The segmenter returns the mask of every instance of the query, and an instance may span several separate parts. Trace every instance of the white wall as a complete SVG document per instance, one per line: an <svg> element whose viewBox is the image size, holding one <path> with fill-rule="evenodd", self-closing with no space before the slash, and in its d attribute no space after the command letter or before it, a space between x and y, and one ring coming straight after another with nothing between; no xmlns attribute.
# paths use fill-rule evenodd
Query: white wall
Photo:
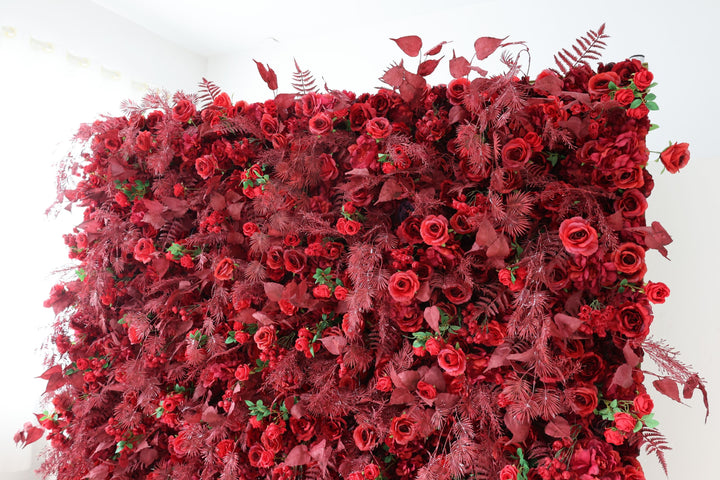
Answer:
<svg viewBox="0 0 720 480"><path fill-rule="evenodd" d="M41 213L52 200L53 163L65 152L64 142L80 123L93 120L98 113L114 111L122 98L141 95L131 81L192 92L202 75L214 81L238 99L263 100L271 95L259 76L252 58L269 64L277 71L281 91L289 92L294 58L330 88L372 91L386 66L402 54L388 38L418 33L429 47L442 40L452 41L445 53L471 56L475 37L510 35L510 40L527 40L532 52L532 75L552 64L552 55L587 30L606 22L610 37L604 59L611 62L642 52L659 83L655 90L661 110L651 118L662 127L649 135L650 149L661 150L670 140L690 142L692 157L689 167L673 177L652 165L657 187L649 202L648 221L659 220L673 236L669 262L653 252L649 256L648 279L667 283L673 292L667 304L657 307L653 335L670 340L708 381L712 408L720 395L720 363L716 347L720 338L720 320L715 300L720 258L713 248L720 232L716 219L720 206L714 183L720 169L715 129L720 103L713 88L720 69L716 58L720 43L714 33L720 10L717 0L622 2L503 0L431 2L427 0L406 1L403 17L388 17L380 0L323 2L324 10L313 9L313 2L272 2L235 21L239 30L245 25L266 25L268 30L244 51L204 58L178 47L86 0L0 0L0 24L16 27L18 35L14 40L0 35L0 109L0 150L3 162L0 202L4 226L0 246L3 257L0 296L3 347L0 352L4 384L14 389L0 393L0 478L33 478L10 472L26 469L31 455L17 452L7 439L36 409L42 382L30 379L42 371L31 351L39 345L27 339L33 331L52 321L50 313L40 307L51 285L48 273L62 264L66 254L60 235L69 230L68 224L51 223ZM719 478L713 461L720 428L716 413L704 425L702 404L697 398L688 402L692 409L658 398L656 416L674 449L668 454L672 478ZM68 68L65 51L91 59L88 69ZM29 36L55 44L55 53L47 54L29 48ZM647 479L660 479L664 476L655 459L644 459ZM444 62L432 78L437 83L449 80ZM102 76L100 66L122 73L116 82ZM274 26L295 19L292 36ZM29 195L26 185L47 195Z"/></svg>

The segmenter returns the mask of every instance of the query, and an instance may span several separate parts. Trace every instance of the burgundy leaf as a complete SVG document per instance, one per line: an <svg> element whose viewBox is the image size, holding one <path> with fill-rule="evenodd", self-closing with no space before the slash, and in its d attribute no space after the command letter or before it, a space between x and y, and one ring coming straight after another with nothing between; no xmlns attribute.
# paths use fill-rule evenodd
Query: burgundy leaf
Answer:
<svg viewBox="0 0 720 480"><path fill-rule="evenodd" d="M404 53L411 57L415 57L419 54L422 47L422 41L420 37L412 35L414 36L406 36L395 39L391 38L401 49Z"/></svg>
<svg viewBox="0 0 720 480"><path fill-rule="evenodd" d="M699 389L703 395L703 399L704 405L706 409L706 413L705 422L709 414L709 409L708 394L705 386L697 374L693 374L687 379L683 388L683 397L687 399L692 397L695 389Z"/></svg>
<svg viewBox="0 0 720 480"><path fill-rule="evenodd" d="M623 364L618 367L613 376L611 383L619 386L623 388L628 388L633 385L633 379L632 375L633 371L633 367L627 364Z"/></svg>
<svg viewBox="0 0 720 480"><path fill-rule="evenodd" d="M54 365L46 370L44 373L37 377L43 379L48 380L58 374L62 374L63 371L62 366L58 365Z"/></svg>
<svg viewBox="0 0 720 480"><path fill-rule="evenodd" d="M508 411L504 417L504 422L508 429L513 435L511 439L506 442L506 445L515 444L519 444L525 441L529 433L530 427L530 422L520 421Z"/></svg>
<svg viewBox="0 0 720 480"><path fill-rule="evenodd" d="M440 334L439 327L440 318L441 316L440 311L437 306L433 305L425 308L424 313L424 318L433 331Z"/></svg>
<svg viewBox="0 0 720 480"><path fill-rule="evenodd" d="M502 43L507 37L501 39L497 38L489 37L480 37L475 41L474 45L476 56L479 60L483 60L490 56Z"/></svg>
<svg viewBox="0 0 720 480"><path fill-rule="evenodd" d="M266 67L261 63L253 59L254 63L255 62L261 77L265 82L270 89L274 91L278 89L277 77L273 69L268 66Z"/></svg>
<svg viewBox="0 0 720 480"><path fill-rule="evenodd" d="M388 69L381 78L382 81L395 88L399 88L403 84L407 70L403 66L402 61L399 65L395 65Z"/></svg>
<svg viewBox="0 0 720 480"><path fill-rule="evenodd" d="M550 73L537 79L533 86L534 90L542 94L547 95L551 95L558 96L562 90L563 85L563 81L560 77L553 73Z"/></svg>
<svg viewBox="0 0 720 480"><path fill-rule="evenodd" d="M677 383L673 380L669 378L664 378L653 381L653 385L657 391L670 398L678 402L682 403L680 396L679 389Z"/></svg>
<svg viewBox="0 0 720 480"><path fill-rule="evenodd" d="M147 223L153 226L154 228L159 229L164 225L166 220L162 215L166 207L163 204L156 200L150 200L145 198L142 200L143 204L147 210L144 215L143 220Z"/></svg>
<svg viewBox="0 0 720 480"><path fill-rule="evenodd" d="M279 94L275 96L275 101L276 107L280 110L286 110L292 107L295 103L296 95L294 94Z"/></svg>
<svg viewBox="0 0 720 480"><path fill-rule="evenodd" d="M464 56L458 57L454 57L455 53L453 50L453 58L449 61L449 65L450 73L453 78L461 78L467 76L471 70L471 66L468 60Z"/></svg>
<svg viewBox="0 0 720 480"><path fill-rule="evenodd" d="M449 42L443 41L437 45L426 52L425 55L430 56L438 54L442 49L443 45L444 45Z"/></svg>
<svg viewBox="0 0 720 480"><path fill-rule="evenodd" d="M582 320L562 313L559 313L554 316L554 321L557 328L557 333L559 334L559 338L566 339L576 332L579 327L583 324Z"/></svg>
<svg viewBox="0 0 720 480"><path fill-rule="evenodd" d="M285 464L292 467L296 466L300 466L308 464L312 458L309 452L307 445L303 444L298 444L288 453L285 459Z"/></svg>
<svg viewBox="0 0 720 480"><path fill-rule="evenodd" d="M433 73L439 63L444 57L439 58L441 59L431 59L424 61L419 65L418 69L417 74L423 76L427 76Z"/></svg>
<svg viewBox="0 0 720 480"><path fill-rule="evenodd" d="M376 204L405 198L409 195L407 191L395 178L391 177L384 182L378 195L378 198Z"/></svg>
<svg viewBox="0 0 720 480"><path fill-rule="evenodd" d="M434 365L425 372L421 379L423 381L431 385L435 386L438 392L444 392L446 387L445 379L438 365Z"/></svg>
<svg viewBox="0 0 720 480"><path fill-rule="evenodd" d="M545 429L545 433L550 436L556 438L561 438L570 437L571 431L571 426L565 418L561 416L556 416L546 425Z"/></svg>
<svg viewBox="0 0 720 480"><path fill-rule="evenodd" d="M336 355L340 355L343 353L344 349L347 344L347 340L344 336L338 335L333 336L327 336L320 339L320 340L323 345L331 354Z"/></svg>
<svg viewBox="0 0 720 480"><path fill-rule="evenodd" d="M279 283L270 282L266 282L263 284L265 293L270 300L276 302L280 301L283 297L283 292L286 287Z"/></svg>
<svg viewBox="0 0 720 480"><path fill-rule="evenodd" d="M623 353L626 361L628 365L630 365L634 367L638 365L642 359L635 353L632 346L630 341L627 341L623 349Z"/></svg>
<svg viewBox="0 0 720 480"><path fill-rule="evenodd" d="M415 389L417 384L421 377L419 372L412 370L408 370L399 373L398 376L403 385L411 391Z"/></svg>

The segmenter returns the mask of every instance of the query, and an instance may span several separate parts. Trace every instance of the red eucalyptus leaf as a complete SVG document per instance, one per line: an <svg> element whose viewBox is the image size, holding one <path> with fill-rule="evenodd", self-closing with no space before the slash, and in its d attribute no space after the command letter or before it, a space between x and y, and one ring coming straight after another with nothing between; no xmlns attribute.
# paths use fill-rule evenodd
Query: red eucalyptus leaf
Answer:
<svg viewBox="0 0 720 480"><path fill-rule="evenodd" d="M419 54L422 47L422 41L420 37L412 35L414 36L406 36L395 39L391 38L401 49L404 53L411 57L415 57Z"/></svg>
<svg viewBox="0 0 720 480"><path fill-rule="evenodd" d="M437 306L433 306L425 307L424 314L424 318L432 330L437 333L440 333L439 324L441 316L440 311Z"/></svg>
<svg viewBox="0 0 720 480"><path fill-rule="evenodd" d="M451 125L457 123L464 121L468 117L468 113L466 109L459 105L454 105L450 110L448 115L448 119Z"/></svg>
<svg viewBox="0 0 720 480"><path fill-rule="evenodd" d="M613 376L611 384L617 385L623 388L628 388L633 385L634 381L632 375L633 371L633 367L627 364L623 364L618 367Z"/></svg>
<svg viewBox="0 0 720 480"><path fill-rule="evenodd" d="M460 399L459 395L447 393L438 393L435 399L435 405L437 409L442 410L448 410L456 406Z"/></svg>
<svg viewBox="0 0 720 480"><path fill-rule="evenodd" d="M22 445L22 448L24 448L28 445L38 440L42 437L44 433L44 429L33 425L29 422L26 422L23 427L23 429L19 431L14 435L13 439L16 444Z"/></svg>
<svg viewBox="0 0 720 480"><path fill-rule="evenodd" d="M507 37L502 38L502 39L490 37L480 37L475 41L474 45L476 56L479 60L484 60L497 50L497 49Z"/></svg>
<svg viewBox="0 0 720 480"><path fill-rule="evenodd" d="M705 385L697 374L693 374L687 379L683 388L683 397L687 399L692 398L695 389L699 389L703 395L703 399L704 405L706 409L706 415L705 420L707 423L707 418L709 414L709 407L708 394Z"/></svg>
<svg viewBox="0 0 720 480"><path fill-rule="evenodd" d="M436 55L442 50L443 45L447 44L448 42L447 41L443 41L426 52L425 55L429 56Z"/></svg>
<svg viewBox="0 0 720 480"><path fill-rule="evenodd" d="M292 107L294 104L297 96L294 94L279 94L275 97L275 101L276 107L280 110L286 110Z"/></svg>
<svg viewBox="0 0 720 480"><path fill-rule="evenodd" d="M422 282L418 291L415 296L420 302L425 302L429 301L432 293L429 282Z"/></svg>
<svg viewBox="0 0 720 480"><path fill-rule="evenodd" d="M103 480L107 479L110 472L108 466L104 464L99 464L92 469L88 473L85 478L89 480Z"/></svg>
<svg viewBox="0 0 720 480"><path fill-rule="evenodd" d="M453 78L461 78L466 76L470 73L471 69L471 65L469 61L463 56L455 57L455 53L453 50L453 58L449 60L449 65L450 73Z"/></svg>
<svg viewBox="0 0 720 480"><path fill-rule="evenodd" d="M270 300L276 302L280 301L283 297L283 292L286 287L282 284L271 282L265 282L263 285L265 293Z"/></svg>
<svg viewBox="0 0 720 480"><path fill-rule="evenodd" d="M149 466L155 462L159 456L158 450L154 448L147 448L139 452L139 459L146 467Z"/></svg>
<svg viewBox="0 0 720 480"><path fill-rule="evenodd" d="M266 83L270 90L274 91L278 89L277 77L273 69L268 66L266 67L261 63L253 59L256 64L259 73L264 82Z"/></svg>
<svg viewBox="0 0 720 480"><path fill-rule="evenodd" d="M557 331L559 338L564 339L570 338L578 329L583 323L583 321L577 318L567 315L563 313L558 313L553 317L555 324L557 327Z"/></svg>
<svg viewBox="0 0 720 480"><path fill-rule="evenodd" d="M390 68L385 73L381 78L382 81L395 88L399 88L404 82L407 71L403 66L402 60L401 63Z"/></svg>
<svg viewBox="0 0 720 480"><path fill-rule="evenodd" d="M564 417L560 416L556 416L548 422L544 430L546 434L552 437L557 438L565 438L570 437L572 428L568 421Z"/></svg>
<svg viewBox="0 0 720 480"><path fill-rule="evenodd" d="M537 91L547 95L557 96L561 93L563 85L563 80L559 76L552 74L548 74L538 79L532 87Z"/></svg>
<svg viewBox="0 0 720 480"><path fill-rule="evenodd" d="M444 376L438 365L435 364L423 374L421 380L429 384L434 386L438 392L444 392L446 388L446 385Z"/></svg>
<svg viewBox="0 0 720 480"><path fill-rule="evenodd" d="M312 459L308 449L307 445L303 444L298 444L288 453L285 459L285 464L292 467L296 466L300 466L308 464Z"/></svg>
<svg viewBox="0 0 720 480"><path fill-rule="evenodd" d="M641 361L641 357L636 354L631 344L628 340L623 348L623 354L628 365L635 367L637 367Z"/></svg>
<svg viewBox="0 0 720 480"><path fill-rule="evenodd" d="M416 398L406 387L402 386L393 389L389 402L390 405L410 405L416 403Z"/></svg>
<svg viewBox="0 0 720 480"><path fill-rule="evenodd" d="M328 446L326 440L324 439L311 446L310 450L310 454L311 458L315 460L318 464L321 470L326 471L328 463L333 450L332 446Z"/></svg>
<svg viewBox="0 0 720 480"><path fill-rule="evenodd" d="M167 272L170 267L170 263L171 263L168 259L163 256L157 256L153 258L151 263L159 278L163 278Z"/></svg>
<svg viewBox="0 0 720 480"><path fill-rule="evenodd" d="M511 348L509 344L503 344L496 348L491 356L487 366L485 370L490 370L504 366L509 364L508 359L509 354L510 356Z"/></svg>
<svg viewBox="0 0 720 480"><path fill-rule="evenodd" d="M378 195L378 199L374 204L406 198L408 195L408 193L404 187L395 179L391 177L384 182L382 187Z"/></svg>
<svg viewBox="0 0 720 480"><path fill-rule="evenodd" d="M504 421L506 426L513 436L505 445L516 444L520 444L525 441L529 433L530 427L530 422L521 421L517 419L509 412L507 412L504 417Z"/></svg>
<svg viewBox="0 0 720 480"><path fill-rule="evenodd" d="M341 355L343 352L347 343L347 339L343 336L329 336L319 339L323 345L331 354L336 355Z"/></svg>
<svg viewBox="0 0 720 480"><path fill-rule="evenodd" d="M664 378L653 381L653 385L657 391L670 398L680 403L682 403L680 396L679 388L676 382L669 378Z"/></svg>
<svg viewBox="0 0 720 480"><path fill-rule="evenodd" d="M432 59L426 60L421 63L418 68L417 74L423 76L427 76L433 73L439 63L444 57L439 58L441 59Z"/></svg>
<svg viewBox="0 0 720 480"><path fill-rule="evenodd" d="M415 390L417 384L421 377L420 373L416 371L412 370L408 370L399 373L398 376L403 385L411 391Z"/></svg>
<svg viewBox="0 0 720 480"><path fill-rule="evenodd" d="M36 378L39 378L47 380L49 380L58 374L62 375L63 370L62 366L58 365L54 365L46 370L46 371Z"/></svg>
<svg viewBox="0 0 720 480"><path fill-rule="evenodd" d="M147 211L143 216L143 220L154 227L154 228L159 229L164 225L166 221L163 215L165 208L163 204L156 200L143 199L143 204Z"/></svg>

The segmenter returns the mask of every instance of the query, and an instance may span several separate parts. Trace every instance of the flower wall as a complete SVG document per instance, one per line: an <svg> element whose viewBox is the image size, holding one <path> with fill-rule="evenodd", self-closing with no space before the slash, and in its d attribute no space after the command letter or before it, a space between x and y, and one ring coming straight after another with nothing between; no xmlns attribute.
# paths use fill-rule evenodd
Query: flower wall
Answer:
<svg viewBox="0 0 720 480"><path fill-rule="evenodd" d="M663 369L645 381L677 401L705 385L665 345L648 339L653 303L663 303L669 292L664 283L645 280L645 251L655 249L666 255L670 237L658 222L647 222L644 215L653 185L644 138L652 127L647 113L656 108L652 73L638 59L589 67L605 37L601 29L578 40L576 53L560 51L556 68L529 79L511 55L502 55L509 71L494 77L453 52L448 85L431 86L423 79L437 68L444 43L426 50L417 36L395 39L405 55L422 59L415 73L396 63L381 78L389 87L367 95L344 91L316 92L311 74L297 67L295 82L299 95L278 95L265 103L234 102L215 85L204 80L200 95L148 96L140 105L126 104L128 115L83 126L77 136L89 149L65 171L80 178L62 191L68 202L85 207L85 220L66 240L71 257L80 261L76 280L55 286L47 303L59 314L54 340L58 353L45 376L53 408L38 417L53 446L44 468L62 478L448 478L475 475L490 478L645 478L636 459L642 447L663 458L666 442L658 430L640 364L647 353ZM659 155L671 174L688 163L688 144L674 143ZM475 57L481 61L503 47L526 48L485 36L475 42ZM273 70L259 62L258 70L272 91L278 88ZM29 425L17 440L32 441L43 431Z"/></svg>

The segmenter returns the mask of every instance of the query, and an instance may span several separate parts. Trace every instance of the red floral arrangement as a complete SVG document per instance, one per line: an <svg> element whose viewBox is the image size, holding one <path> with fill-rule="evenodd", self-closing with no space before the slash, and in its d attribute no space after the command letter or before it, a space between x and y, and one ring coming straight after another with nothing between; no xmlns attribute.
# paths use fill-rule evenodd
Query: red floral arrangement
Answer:
<svg viewBox="0 0 720 480"><path fill-rule="evenodd" d="M603 27L556 54L557 70L546 69L534 81L522 74L517 56L502 54L508 72L494 77L453 52L450 84L430 87L424 78L436 69L445 41L420 56L422 41L415 35L394 40L407 55L421 60L414 74L400 62L390 67L381 79L390 87L371 94L314 90L312 74L297 67L294 83L300 93L279 95L264 103L234 102L214 84L203 80L201 94L148 95L141 105L125 104L127 115L82 126L77 136L88 148L61 178L80 177L74 186L61 186L65 200L84 208L84 222L64 238L78 266L76 278L55 286L47 303L57 314L54 355L44 376L51 410L37 416L43 429L27 424L15 439L28 444L46 433L51 445L42 470L61 479L288 479L297 478L400 479L643 479L637 457L642 446L663 460L667 444L657 429L641 363L647 353L662 369L651 384L678 402L705 388L700 377L683 365L665 344L648 338L653 303L663 303L669 292L663 283L645 281L647 249L665 250L671 239L659 223L646 224L645 211L653 186L645 137L653 128L647 116L656 107L652 73L637 59L589 67L605 44ZM507 45L526 53L524 43L484 37L475 42L475 59L483 60ZM688 163L688 144L670 145L658 158L672 174ZM274 91L278 87L274 71L258 62L259 73Z"/></svg>

